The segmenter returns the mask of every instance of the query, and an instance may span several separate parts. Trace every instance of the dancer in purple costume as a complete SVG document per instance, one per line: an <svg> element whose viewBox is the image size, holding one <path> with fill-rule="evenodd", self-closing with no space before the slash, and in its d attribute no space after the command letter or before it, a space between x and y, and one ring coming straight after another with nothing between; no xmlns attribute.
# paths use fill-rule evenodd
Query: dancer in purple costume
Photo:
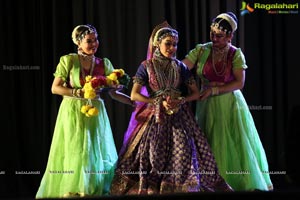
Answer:
<svg viewBox="0 0 300 200"><path fill-rule="evenodd" d="M131 93L131 99L137 102L137 108L133 114L127 131L124 138L124 142L121 150L119 154L119 158L111 188L111 195L138 194L158 194L180 192L221 191L233 191L230 187L219 174L213 155L205 137L196 122L194 116L189 107L188 102L195 100L199 97L199 92L194 79L187 67L175 57L177 49L178 37L178 32L165 22L154 29L150 39L147 59L141 63L134 78L134 84Z"/></svg>

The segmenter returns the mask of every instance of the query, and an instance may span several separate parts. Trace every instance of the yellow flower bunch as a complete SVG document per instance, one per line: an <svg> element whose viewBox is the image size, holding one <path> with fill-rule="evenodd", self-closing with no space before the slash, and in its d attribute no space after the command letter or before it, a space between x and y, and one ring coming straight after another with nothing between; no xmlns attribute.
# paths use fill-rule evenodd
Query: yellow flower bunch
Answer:
<svg viewBox="0 0 300 200"><path fill-rule="evenodd" d="M111 87L120 85L124 85L126 87L128 86L130 79L130 78L125 72L123 69L114 69L112 73L105 77L104 76L98 77L86 76L85 79L85 83L83 88L84 90L84 98L88 100L86 105L81 106L81 112L87 116L87 117L96 116L100 113L99 112L97 108L92 105L92 101L91 100L95 98L97 96L96 91L97 89L105 87Z"/></svg>
<svg viewBox="0 0 300 200"><path fill-rule="evenodd" d="M115 85L119 85L120 83L118 79L121 77L123 77L125 73L123 69L115 69L111 74L106 77L107 78L106 82L107 80L107 85L111 86Z"/></svg>
<svg viewBox="0 0 300 200"><path fill-rule="evenodd" d="M94 99L96 96L96 87L95 89L92 85L92 80L97 79L94 77L93 79L92 76L88 75L90 76L86 76L86 81L84 87L83 86L84 92L84 98L89 99Z"/></svg>
<svg viewBox="0 0 300 200"><path fill-rule="evenodd" d="M100 113L99 112L97 108L89 104L85 104L87 105L83 105L81 108L81 112L87 116L87 117L96 116Z"/></svg>
<svg viewBox="0 0 300 200"><path fill-rule="evenodd" d="M97 116L99 113L98 109L92 105L91 99L94 99L96 96L96 90L99 86L100 88L100 84L98 85L92 84L96 82L96 78L89 75L90 76L86 76L85 81L86 81L84 87L83 86L84 92L84 98L88 99L87 104L82 106L80 111L88 117Z"/></svg>

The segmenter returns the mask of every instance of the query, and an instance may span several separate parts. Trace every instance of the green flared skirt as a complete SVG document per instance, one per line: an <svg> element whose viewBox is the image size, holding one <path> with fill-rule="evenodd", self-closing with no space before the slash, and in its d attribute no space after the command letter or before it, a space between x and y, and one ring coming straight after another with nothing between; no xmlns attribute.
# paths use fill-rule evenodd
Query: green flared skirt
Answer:
<svg viewBox="0 0 300 200"><path fill-rule="evenodd" d="M257 189L265 191L274 189L270 178L267 158L253 119L247 104L240 90L238 90L233 92L211 97L203 101L198 101L196 107L196 118L198 123L207 137L215 157L220 173L230 186L236 191L249 191Z"/></svg>
<svg viewBox="0 0 300 200"><path fill-rule="evenodd" d="M101 99L92 101L93 106L97 107L100 115L92 117L86 117L80 110L82 106L87 103L87 100L69 97L64 97L62 101L59 109L46 169L35 198L60 198L74 195L81 196L101 196L109 193L111 182L114 175L114 171L118 157L109 120L104 103Z"/></svg>

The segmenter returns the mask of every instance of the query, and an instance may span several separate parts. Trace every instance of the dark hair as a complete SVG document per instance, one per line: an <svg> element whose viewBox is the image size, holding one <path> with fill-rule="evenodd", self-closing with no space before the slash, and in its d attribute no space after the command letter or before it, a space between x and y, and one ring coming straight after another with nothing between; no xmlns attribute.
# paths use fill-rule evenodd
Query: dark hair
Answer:
<svg viewBox="0 0 300 200"><path fill-rule="evenodd" d="M223 27L223 29L229 30L226 32L230 32L234 31L232 29L232 27L228 21L223 18L214 18L212 22L214 23L218 23L219 25L219 27ZM226 14L233 18L236 23L238 22L237 18L235 14L231 12L227 12Z"/></svg>
<svg viewBox="0 0 300 200"><path fill-rule="evenodd" d="M232 28L230 24L225 20L222 18L215 18L213 22L216 23L218 23L220 27L224 27L223 28L228 30L228 31L232 32Z"/></svg>
<svg viewBox="0 0 300 200"><path fill-rule="evenodd" d="M79 25L74 28L72 34L72 39L74 43L78 45L78 41L80 41L84 38L86 34L95 33L98 37L97 31L95 27L89 24L85 24L87 25Z"/></svg>
<svg viewBox="0 0 300 200"><path fill-rule="evenodd" d="M157 35L156 40L158 40L153 42L156 42L161 41L163 39L168 36L172 36L177 38L178 41L179 37L178 39L178 33L175 29L169 28L163 28L157 32Z"/></svg>

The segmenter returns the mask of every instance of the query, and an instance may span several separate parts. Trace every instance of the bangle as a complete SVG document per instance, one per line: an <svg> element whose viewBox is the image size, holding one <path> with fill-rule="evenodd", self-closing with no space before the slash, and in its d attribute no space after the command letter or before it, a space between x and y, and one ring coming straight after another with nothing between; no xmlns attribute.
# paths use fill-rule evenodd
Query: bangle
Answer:
<svg viewBox="0 0 300 200"><path fill-rule="evenodd" d="M219 88L217 87L211 87L211 95L214 96L219 94Z"/></svg>
<svg viewBox="0 0 300 200"><path fill-rule="evenodd" d="M157 98L154 98L153 104L155 105L159 105L161 102L161 98L159 97L155 97Z"/></svg>
<svg viewBox="0 0 300 200"><path fill-rule="evenodd" d="M76 94L75 92L76 97L81 98L81 89L76 89Z"/></svg>
<svg viewBox="0 0 300 200"><path fill-rule="evenodd" d="M74 96L76 96L75 93L76 89L73 88L71 91L72 96L76 97Z"/></svg>
<svg viewBox="0 0 300 200"><path fill-rule="evenodd" d="M186 103L186 98L184 97L179 97L178 100L179 98L180 102L179 104L182 105Z"/></svg>

